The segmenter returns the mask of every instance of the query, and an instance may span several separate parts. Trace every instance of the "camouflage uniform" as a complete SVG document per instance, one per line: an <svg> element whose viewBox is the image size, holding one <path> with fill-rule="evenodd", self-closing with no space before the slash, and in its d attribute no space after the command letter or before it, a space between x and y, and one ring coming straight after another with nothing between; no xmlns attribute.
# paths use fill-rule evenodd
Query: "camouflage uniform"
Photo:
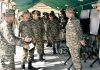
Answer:
<svg viewBox="0 0 100 70"><path fill-rule="evenodd" d="M34 34L32 30L32 21L28 20L30 21L22 21L19 26L19 33L21 38L30 37L28 38L33 38L34 36ZM22 64L26 64L25 63L28 57L28 62L32 60L34 52L34 48L33 47L30 51L28 47L29 47L29 46L24 45L23 48L23 54L24 52L22 60ZM31 42L34 44L34 41ZM28 55L29 53L29 57Z"/></svg>
<svg viewBox="0 0 100 70"><path fill-rule="evenodd" d="M15 70L14 56L15 50L15 45L17 45L21 46L25 43L23 43L22 39L15 37L14 33L13 32L12 26L10 25L8 25L10 24L5 21L3 21L0 25L0 70Z"/></svg>
<svg viewBox="0 0 100 70"><path fill-rule="evenodd" d="M43 38L44 32L44 23L42 19L38 20L33 20L33 24L32 28L33 26L34 38L35 42L38 54L41 55L43 55L44 49L44 42Z"/></svg>
<svg viewBox="0 0 100 70"><path fill-rule="evenodd" d="M43 17L44 27L45 31L44 40L48 40L46 35L47 29L47 25L48 19L44 19Z"/></svg>
<svg viewBox="0 0 100 70"><path fill-rule="evenodd" d="M80 55L80 48L81 46L80 41L83 39L82 36L83 35L82 30L80 25L80 21L76 18L74 17L70 19L69 18L66 28L66 36L67 46L69 47L72 59L73 65L75 66L76 70L83 70L80 68L82 68L81 64Z"/></svg>
<svg viewBox="0 0 100 70"><path fill-rule="evenodd" d="M44 36L44 40L48 41L47 42L47 48L48 46L52 47L52 45L48 37L47 32L47 24L49 19L43 19L44 23L45 32Z"/></svg>
<svg viewBox="0 0 100 70"><path fill-rule="evenodd" d="M53 21L49 20L47 24L47 34L48 38L52 44L53 48L53 53L56 53L55 48L55 44L56 42L58 47L58 43L57 42L59 38L59 24L57 20L55 18Z"/></svg>

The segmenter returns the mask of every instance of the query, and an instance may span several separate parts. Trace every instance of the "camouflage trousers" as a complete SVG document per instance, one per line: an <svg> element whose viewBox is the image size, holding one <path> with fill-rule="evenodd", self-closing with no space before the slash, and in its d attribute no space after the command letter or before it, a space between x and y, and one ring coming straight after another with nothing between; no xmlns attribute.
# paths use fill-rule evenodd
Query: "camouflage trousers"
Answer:
<svg viewBox="0 0 100 70"><path fill-rule="evenodd" d="M81 60L80 57L80 49L81 45L79 44L74 45L73 43L73 46L69 46L69 48L71 55L72 61L75 68L75 70L82 70Z"/></svg>
<svg viewBox="0 0 100 70"><path fill-rule="evenodd" d="M60 46L60 40L58 39L53 39L52 37L48 37L48 42L53 45L51 46L54 48L56 48L56 51Z"/></svg>
<svg viewBox="0 0 100 70"><path fill-rule="evenodd" d="M0 58L0 70L15 70L15 66L14 57L14 53L13 55L11 54L7 55L9 54L5 55L2 55Z"/></svg>
<svg viewBox="0 0 100 70"><path fill-rule="evenodd" d="M60 32L60 39L66 39L66 33L62 32Z"/></svg>
<svg viewBox="0 0 100 70"><path fill-rule="evenodd" d="M28 62L31 61L32 61L34 53L34 48L30 50L29 50L25 48L23 48L23 54L21 63L23 64L27 63L26 62L28 58Z"/></svg>
<svg viewBox="0 0 100 70"><path fill-rule="evenodd" d="M35 46L39 55L43 55L44 53L44 43L42 42L36 42L36 46Z"/></svg>

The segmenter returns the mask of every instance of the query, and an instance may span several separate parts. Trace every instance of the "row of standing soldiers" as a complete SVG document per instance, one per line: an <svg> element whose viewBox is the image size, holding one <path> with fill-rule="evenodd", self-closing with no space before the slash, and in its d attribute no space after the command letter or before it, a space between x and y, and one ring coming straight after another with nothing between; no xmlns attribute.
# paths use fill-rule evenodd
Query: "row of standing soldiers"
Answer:
<svg viewBox="0 0 100 70"><path fill-rule="evenodd" d="M19 33L19 36L24 39L26 37L32 38L32 41L28 43L32 43L33 45L36 46L32 48L30 49L28 44L27 46L27 44L23 46L23 51L24 55L23 53L22 64L22 69L25 69L25 63L28 57L28 61L30 66L27 66L32 68L31 64L34 59L34 52L35 47L36 47L36 48L39 55L39 60L41 61L45 60L43 59L44 51L44 34L47 38L47 41L50 43L53 48L53 54L56 54L56 48L55 44L57 43L57 46L59 46L59 41L58 43L59 39L59 28L60 30L59 22L57 18L54 17L57 17L53 14L52 13L48 14L48 17L46 18L41 18L40 15L41 17L40 13L41 15L40 11L35 10L35 12L34 10L30 16L30 13L27 11L23 12L23 13L20 17ZM30 18L32 15L32 19Z"/></svg>

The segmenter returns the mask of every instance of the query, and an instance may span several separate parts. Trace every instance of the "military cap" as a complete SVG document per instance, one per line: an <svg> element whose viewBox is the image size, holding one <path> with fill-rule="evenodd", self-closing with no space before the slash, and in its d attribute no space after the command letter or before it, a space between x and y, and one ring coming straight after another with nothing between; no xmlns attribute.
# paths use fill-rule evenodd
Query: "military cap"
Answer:
<svg viewBox="0 0 100 70"><path fill-rule="evenodd" d="M75 13L74 8L72 6L68 6L66 9L66 12L71 12Z"/></svg>
<svg viewBox="0 0 100 70"><path fill-rule="evenodd" d="M43 12L43 15L48 15L48 13L47 12Z"/></svg>
<svg viewBox="0 0 100 70"><path fill-rule="evenodd" d="M38 14L36 15L41 16L41 12L37 10L32 11L32 14Z"/></svg>
<svg viewBox="0 0 100 70"><path fill-rule="evenodd" d="M24 12L23 10L22 15L31 13L27 10L25 11Z"/></svg>

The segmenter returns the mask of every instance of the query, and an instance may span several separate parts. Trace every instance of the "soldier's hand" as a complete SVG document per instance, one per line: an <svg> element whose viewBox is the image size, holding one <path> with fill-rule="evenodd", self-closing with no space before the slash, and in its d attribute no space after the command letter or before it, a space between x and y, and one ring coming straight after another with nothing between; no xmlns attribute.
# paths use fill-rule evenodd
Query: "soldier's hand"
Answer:
<svg viewBox="0 0 100 70"><path fill-rule="evenodd" d="M80 41L81 45L85 46L86 44L85 45L85 40L82 40Z"/></svg>
<svg viewBox="0 0 100 70"><path fill-rule="evenodd" d="M25 37L24 41L28 43L32 41L32 38Z"/></svg>
<svg viewBox="0 0 100 70"><path fill-rule="evenodd" d="M29 44L25 44L24 47L25 49L29 49Z"/></svg>

